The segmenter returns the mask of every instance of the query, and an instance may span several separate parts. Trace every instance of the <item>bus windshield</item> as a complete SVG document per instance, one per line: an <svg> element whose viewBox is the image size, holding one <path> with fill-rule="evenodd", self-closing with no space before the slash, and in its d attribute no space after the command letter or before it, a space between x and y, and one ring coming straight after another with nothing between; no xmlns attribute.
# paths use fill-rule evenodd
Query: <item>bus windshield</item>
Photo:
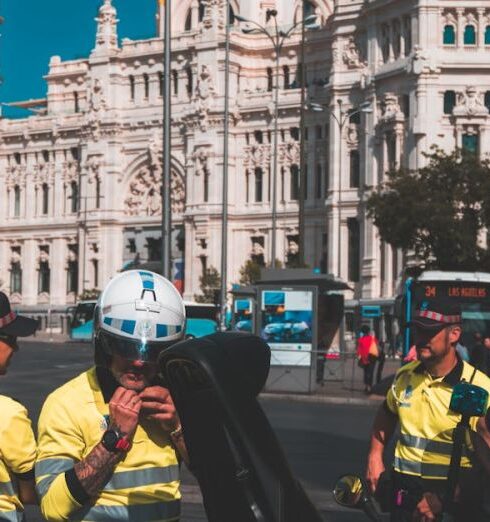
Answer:
<svg viewBox="0 0 490 522"><path fill-rule="evenodd" d="M411 344L411 336L407 325L413 316L414 311L424 299L442 299L454 301L461 307L462 317L462 334L460 343L467 347L471 347L474 343L474 336L477 332L484 336L490 335L490 274L482 273L447 273L435 272L425 272L417 279L408 279L406 285L406 290L403 296L402 319L402 326L405 330L404 343L404 353L406 354Z"/></svg>

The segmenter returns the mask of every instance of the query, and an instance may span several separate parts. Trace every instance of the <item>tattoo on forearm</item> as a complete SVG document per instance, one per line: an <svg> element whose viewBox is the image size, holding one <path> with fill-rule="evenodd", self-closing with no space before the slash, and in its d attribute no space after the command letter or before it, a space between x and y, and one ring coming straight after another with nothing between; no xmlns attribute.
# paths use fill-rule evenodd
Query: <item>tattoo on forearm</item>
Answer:
<svg viewBox="0 0 490 522"><path fill-rule="evenodd" d="M121 458L119 454L109 452L99 443L90 453L86 458L73 466L77 477L85 491L89 496L94 497L98 496L105 485L112 475L116 465Z"/></svg>

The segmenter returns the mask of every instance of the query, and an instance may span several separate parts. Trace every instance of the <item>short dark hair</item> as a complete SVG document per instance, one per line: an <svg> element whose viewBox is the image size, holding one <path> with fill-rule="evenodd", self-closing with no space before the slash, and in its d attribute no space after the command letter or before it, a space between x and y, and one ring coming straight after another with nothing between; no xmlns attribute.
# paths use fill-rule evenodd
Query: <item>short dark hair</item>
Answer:
<svg viewBox="0 0 490 522"><path fill-rule="evenodd" d="M370 327L367 325L362 325L361 328L361 333L365 334L369 334L370 332Z"/></svg>

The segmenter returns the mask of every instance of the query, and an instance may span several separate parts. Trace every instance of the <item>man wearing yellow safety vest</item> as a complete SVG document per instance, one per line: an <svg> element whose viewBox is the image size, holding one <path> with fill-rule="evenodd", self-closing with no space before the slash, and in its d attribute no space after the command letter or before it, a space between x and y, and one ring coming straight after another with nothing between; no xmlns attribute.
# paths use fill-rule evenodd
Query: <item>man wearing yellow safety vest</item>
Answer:
<svg viewBox="0 0 490 522"><path fill-rule="evenodd" d="M36 455L36 445L32 427L25 408L14 400L6 396L0 395L0 410L1 414L0 431L0 520L15 522L22 520L23 514L23 504L37 504L37 499L34 484L34 466ZM10 361L14 352L18 350L17 337L31 336L37 328L37 322L32 319L19 315L12 311L8 297L0 291L0 375L5 375Z"/></svg>
<svg viewBox="0 0 490 522"><path fill-rule="evenodd" d="M95 367L83 373L56 390L47 399L40 414L38 456L36 464L36 484L44 516L50 521L74 520L81 521L176 521L180 516L179 459L188 460L180 422L169 392L158 379L157 359L162 350L182 339L185 328L185 308L179 293L168 280L152 272L134 270L121 273L109 282L102 294L95 310L94 327Z"/></svg>
<svg viewBox="0 0 490 522"><path fill-rule="evenodd" d="M376 490L380 476L384 471L383 452L399 424L400 433L395 450L392 481L394 489L390 501L393 522L431 521L437 519L427 500L444 497L453 445L452 440L453 431L461 417L449 409L453 386L464 380L490 391L490 379L459 358L455 348L461 334L461 314L459 306L444 300L428 300L422 302L411 323L418 359L404 366L399 370L383 404L378 411L373 428L367 467L366 478L372 490ZM462 486L456 507L455 520L478 520L478 502L469 499L467 490ZM483 418L471 417L470 428L488 440L488 432ZM472 465L467 447L461 462L462 485Z"/></svg>

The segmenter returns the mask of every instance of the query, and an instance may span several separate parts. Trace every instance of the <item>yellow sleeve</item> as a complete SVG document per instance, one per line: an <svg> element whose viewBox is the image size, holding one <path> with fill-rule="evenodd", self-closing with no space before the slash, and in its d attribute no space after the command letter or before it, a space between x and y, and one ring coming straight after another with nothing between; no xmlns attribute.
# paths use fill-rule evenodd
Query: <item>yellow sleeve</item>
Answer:
<svg viewBox="0 0 490 522"><path fill-rule="evenodd" d="M80 429L70 414L70 410L65 404L64 399L69 402L64 396L51 395L46 401L42 409L38 426L38 456L35 467L36 487L40 500L41 511L48 521L66 521L74 511L78 510L81 506L71 495L66 482L65 473L73 468L75 463L80 461L85 447ZM72 405L71 409L76 411L76 405Z"/></svg>
<svg viewBox="0 0 490 522"><path fill-rule="evenodd" d="M29 472L33 470L36 458L36 443L30 419L28 418L27 411L22 405L12 401L12 413L0 436L0 444L2 459L10 471L16 474L21 474Z"/></svg>

